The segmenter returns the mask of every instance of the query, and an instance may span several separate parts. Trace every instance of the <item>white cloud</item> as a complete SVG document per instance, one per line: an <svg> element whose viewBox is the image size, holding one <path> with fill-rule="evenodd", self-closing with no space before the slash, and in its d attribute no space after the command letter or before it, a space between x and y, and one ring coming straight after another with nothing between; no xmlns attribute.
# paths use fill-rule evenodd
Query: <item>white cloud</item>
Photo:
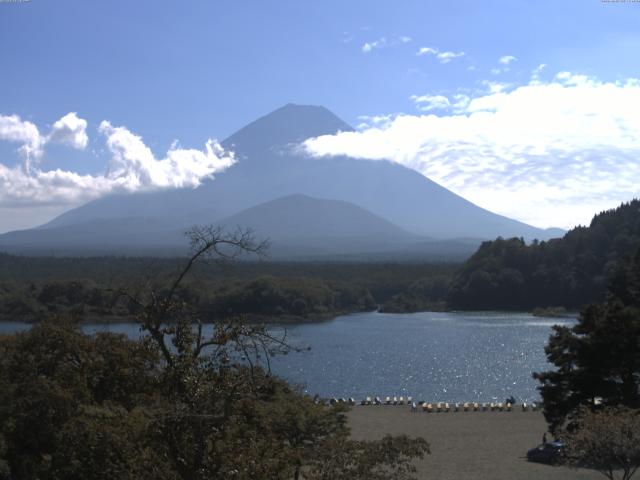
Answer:
<svg viewBox="0 0 640 480"><path fill-rule="evenodd" d="M435 47L421 47L416 54L419 56L428 55L432 55L436 57L440 63L444 64L448 63L452 60L466 55L466 52L441 51Z"/></svg>
<svg viewBox="0 0 640 480"><path fill-rule="evenodd" d="M141 138L132 133L124 127L113 127L108 121L104 121L100 124L99 131L105 135L107 147L112 154L109 170L106 176L123 184L127 190L134 191L142 189L196 187L200 185L202 179L212 176L216 172L226 169L235 162L232 155L226 155L221 146L212 140L206 142L204 151L193 149L179 149L174 142L164 158L160 160L156 159L151 151L143 142Z"/></svg>
<svg viewBox="0 0 640 480"><path fill-rule="evenodd" d="M449 63L452 59L461 57L465 55L465 52L460 52L444 51L446 52L441 52L436 55L438 59L439 59L441 63Z"/></svg>
<svg viewBox="0 0 640 480"><path fill-rule="evenodd" d="M384 115L380 115L366 116L368 115L359 116L358 118L361 122L358 126L358 128L363 129L369 128L373 126L381 127L389 123L393 120L394 116L393 114L386 114Z"/></svg>
<svg viewBox="0 0 640 480"><path fill-rule="evenodd" d="M23 121L19 116L15 115L6 116L0 115L0 140L4 140L21 144L18 151L25 162L26 168L30 168L31 163L35 160L37 161L41 156L45 140L40 134L36 125L28 121Z"/></svg>
<svg viewBox="0 0 640 480"><path fill-rule="evenodd" d="M540 79L540 75L545 68L546 68L546 64L540 64L539 66L534 69L531 73L531 78L532 82L538 81Z"/></svg>
<svg viewBox="0 0 640 480"><path fill-rule="evenodd" d="M504 65L508 65L512 62L517 60L518 59L514 56L510 55L506 55L499 58L499 63Z"/></svg>
<svg viewBox="0 0 640 480"><path fill-rule="evenodd" d="M363 53L368 53L375 49L379 49L409 43L413 40L408 36L401 36L388 41L386 37L382 37L374 41L364 43L361 49Z"/></svg>
<svg viewBox="0 0 640 480"><path fill-rule="evenodd" d="M459 93L452 95L454 101L451 106L453 112L458 113L463 112L467 107L471 99L468 95Z"/></svg>
<svg viewBox="0 0 640 480"><path fill-rule="evenodd" d="M501 82L484 80L479 83L485 88L486 92L485 93L495 94L503 92L510 88L511 84Z"/></svg>
<svg viewBox="0 0 640 480"><path fill-rule="evenodd" d="M413 100L419 110L427 112L434 110L440 110L449 108L451 104L448 98L442 95L423 95L419 96L413 95L409 98Z"/></svg>
<svg viewBox="0 0 640 480"><path fill-rule="evenodd" d="M99 130L106 138L106 145L112 156L105 174L98 175L82 175L75 172L57 169L46 171L32 165L30 169L25 165L10 167L0 163L0 209L60 205L73 206L111 193L147 191L166 188L197 187L204 180L234 164L233 154L224 151L218 143L212 140L206 142L204 150L178 148L176 144L172 145L164 158L158 160L140 138L123 127L113 127L108 121L102 121ZM87 145L86 122L73 114L69 114L54 124L52 132L44 141L34 124L23 122L16 116L0 117L0 139L19 141L30 148L34 144L42 145L48 141L59 141L75 148L83 148Z"/></svg>
<svg viewBox="0 0 640 480"><path fill-rule="evenodd" d="M494 75L497 75L511 71L509 66L513 61L517 61L517 58L511 55L506 55L499 58L498 63L502 66L493 68L489 71Z"/></svg>
<svg viewBox="0 0 640 480"><path fill-rule="evenodd" d="M377 41L375 42L368 43L370 42L365 43L362 47L362 52L367 53L372 51L374 49L373 48L377 47L378 43Z"/></svg>
<svg viewBox="0 0 640 480"><path fill-rule="evenodd" d="M86 133L87 124L86 120L79 118L75 112L71 112L64 116L53 124L51 134L47 137L47 141L52 142L62 143L77 149L85 149L88 143L88 137Z"/></svg>
<svg viewBox="0 0 640 480"><path fill-rule="evenodd" d="M418 56L425 55L437 55L438 51L436 48L428 47L422 47L418 50L417 54Z"/></svg>
<svg viewBox="0 0 640 480"><path fill-rule="evenodd" d="M450 105L447 115L398 115L384 124L356 132L347 132L308 140L304 146L315 155L344 155L375 160L389 159L414 169L466 198L490 210L540 226L570 227L579 223L588 223L594 213L637 196L640 180L640 79L612 83L581 75L562 72L549 82L534 81L512 88L501 84L488 92L446 97Z"/></svg>
<svg viewBox="0 0 640 480"><path fill-rule="evenodd" d="M38 163L43 154L45 145L50 142L64 143L75 148L82 149L86 147L88 140L86 133L87 121L78 117L75 112L71 112L55 122L49 135L43 136L35 124L31 122L22 120L18 115L0 116L0 139L21 144L18 151L23 160L27 171L31 169L33 165Z"/></svg>

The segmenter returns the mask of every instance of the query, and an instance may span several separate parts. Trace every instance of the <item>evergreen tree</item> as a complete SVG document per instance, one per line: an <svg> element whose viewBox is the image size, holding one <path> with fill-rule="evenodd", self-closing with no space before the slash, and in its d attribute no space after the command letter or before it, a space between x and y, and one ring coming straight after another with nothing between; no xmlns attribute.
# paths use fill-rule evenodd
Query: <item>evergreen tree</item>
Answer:
<svg viewBox="0 0 640 480"><path fill-rule="evenodd" d="M581 314L578 322L574 327L556 326L545 350L549 361L556 366L556 370L533 374L542 383L539 388L544 401L544 413L553 431L568 422L570 428L580 407L586 406L594 410L602 406L615 406L620 405L640 409L640 250L632 261L621 262L611 281L608 297L605 303L586 307Z"/></svg>

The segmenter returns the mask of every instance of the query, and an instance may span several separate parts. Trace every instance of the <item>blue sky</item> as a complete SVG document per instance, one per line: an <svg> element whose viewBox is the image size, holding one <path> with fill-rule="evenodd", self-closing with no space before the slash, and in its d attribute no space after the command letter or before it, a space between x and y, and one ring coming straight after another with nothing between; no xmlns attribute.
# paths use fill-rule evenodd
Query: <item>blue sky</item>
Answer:
<svg viewBox="0 0 640 480"><path fill-rule="evenodd" d="M537 83L585 93L566 108L601 95L605 103L611 87L632 99L637 87L629 79L639 78L637 58L640 45L640 4L596 0L476 1L216 1L32 1L0 4L0 116L4 116L5 133L0 132L0 188L0 231L34 225L88 199L115 191L112 184L97 177L116 171L127 178L116 185L129 190L197 185L199 176L220 171L229 163L225 153L206 149L208 139L222 139L255 118L289 102L324 105L352 125L361 125L361 135L387 134L379 141L396 142L410 134L417 150L387 155L420 171L482 206L543 226L570 226L587 220L593 209L610 207L629 196L629 187L615 184L620 169L613 169L596 197L582 198L579 187L571 198L557 198L568 207L564 210L535 202L530 190L518 203L491 195L491 187L501 170L512 172L512 165L503 166L498 158L472 169L474 159L425 154L428 135L418 130L435 126L424 120L393 136L409 120L435 116L441 132L443 120L471 116L470 101L484 97L495 113L499 95L506 95L527 114L530 105L518 89ZM633 166L636 143L631 141L622 153L615 150L617 136L609 135L584 153L577 148L578 140L557 154L578 171L581 161L591 162L594 175L621 156L623 167ZM546 177L536 177L534 184L554 180L553 189L569 190L581 180L536 152L537 145L526 145L530 170L551 169ZM375 160L376 155L358 148L358 137L316 146L320 155L344 152ZM606 117L633 132L633 111L613 111ZM175 182L172 157L188 159ZM61 181L69 191L80 182L82 191L62 194L54 189ZM161 171L140 180L140 164ZM465 171L462 176L445 168L448 162ZM66 172L64 178L42 175L57 169ZM32 124L38 131L37 141L28 135ZM30 168L25 175L25 156L30 156ZM519 194L504 187L500 195ZM28 142L32 152L17 151ZM553 88L535 91L543 97ZM538 134L539 141L557 141ZM67 115L75 111L80 123ZM511 144L508 156L519 150ZM587 115L599 114L596 106ZM459 98L466 104L455 108ZM556 182L566 176L568 184Z"/></svg>

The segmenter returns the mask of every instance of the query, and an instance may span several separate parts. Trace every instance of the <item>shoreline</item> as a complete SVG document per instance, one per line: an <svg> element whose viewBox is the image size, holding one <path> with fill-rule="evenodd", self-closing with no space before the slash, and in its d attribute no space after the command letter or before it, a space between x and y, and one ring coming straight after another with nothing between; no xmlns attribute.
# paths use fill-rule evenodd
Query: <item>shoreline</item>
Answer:
<svg viewBox="0 0 640 480"><path fill-rule="evenodd" d="M481 314L518 315L531 315L531 317L555 320L574 320L579 316L579 312L567 311L560 315L545 315L528 311L490 310L425 310L400 312L383 310L380 306L379 309L350 311L341 311L303 316L285 314L275 316L252 314L242 314L232 318L244 317L247 324L291 325L329 322L339 317L343 316L367 313L378 313L382 315L412 315L422 313ZM138 323L134 317L111 315L89 315L76 322L80 325L104 325ZM35 320L31 318L19 318L2 315L0 319L0 323L16 323L28 325L36 324L43 320ZM203 325L214 324L217 320L202 321Z"/></svg>

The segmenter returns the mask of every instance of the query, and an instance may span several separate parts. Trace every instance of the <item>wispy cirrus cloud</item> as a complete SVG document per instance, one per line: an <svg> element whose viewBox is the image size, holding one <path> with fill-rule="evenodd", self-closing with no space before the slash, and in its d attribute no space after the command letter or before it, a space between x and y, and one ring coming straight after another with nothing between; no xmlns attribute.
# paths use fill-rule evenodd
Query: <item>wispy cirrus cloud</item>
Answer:
<svg viewBox="0 0 640 480"><path fill-rule="evenodd" d="M216 141L209 139L202 150L179 148L175 142L163 157L158 159L144 143L141 137L134 134L125 127L114 127L107 120L100 123L99 131L104 137L106 145L111 157L104 174L88 175L60 169L44 170L33 160L39 160L44 154L44 146L50 142L61 143L77 149L85 149L88 143L88 137L86 133L87 122L73 113L69 113L54 123L49 134L42 135L35 124L21 119L16 115L0 116L0 139L20 143L18 151L23 158L23 163L12 167L0 162L0 208L14 208L40 206L73 206L108 194L144 191L171 188L198 187L204 179L209 178L233 164L235 160L233 154L225 151Z"/></svg>
<svg viewBox="0 0 640 480"><path fill-rule="evenodd" d="M441 63L445 64L451 62L453 59L465 56L467 54L462 51L458 52L450 51L441 51L435 47L421 47L418 51L416 55L419 56L433 56Z"/></svg>
<svg viewBox="0 0 640 480"><path fill-rule="evenodd" d="M489 86L473 94L413 96L414 103L429 114L415 115L399 114L385 122L360 131L320 137L305 142L305 148L315 156L342 155L365 159L394 161L417 171L479 205L496 212L540 226L570 227L580 223L588 223L595 213L637 196L640 172L640 78L616 82L606 82L590 76L561 72L545 83L536 78L519 86L499 84L495 89Z"/></svg>

